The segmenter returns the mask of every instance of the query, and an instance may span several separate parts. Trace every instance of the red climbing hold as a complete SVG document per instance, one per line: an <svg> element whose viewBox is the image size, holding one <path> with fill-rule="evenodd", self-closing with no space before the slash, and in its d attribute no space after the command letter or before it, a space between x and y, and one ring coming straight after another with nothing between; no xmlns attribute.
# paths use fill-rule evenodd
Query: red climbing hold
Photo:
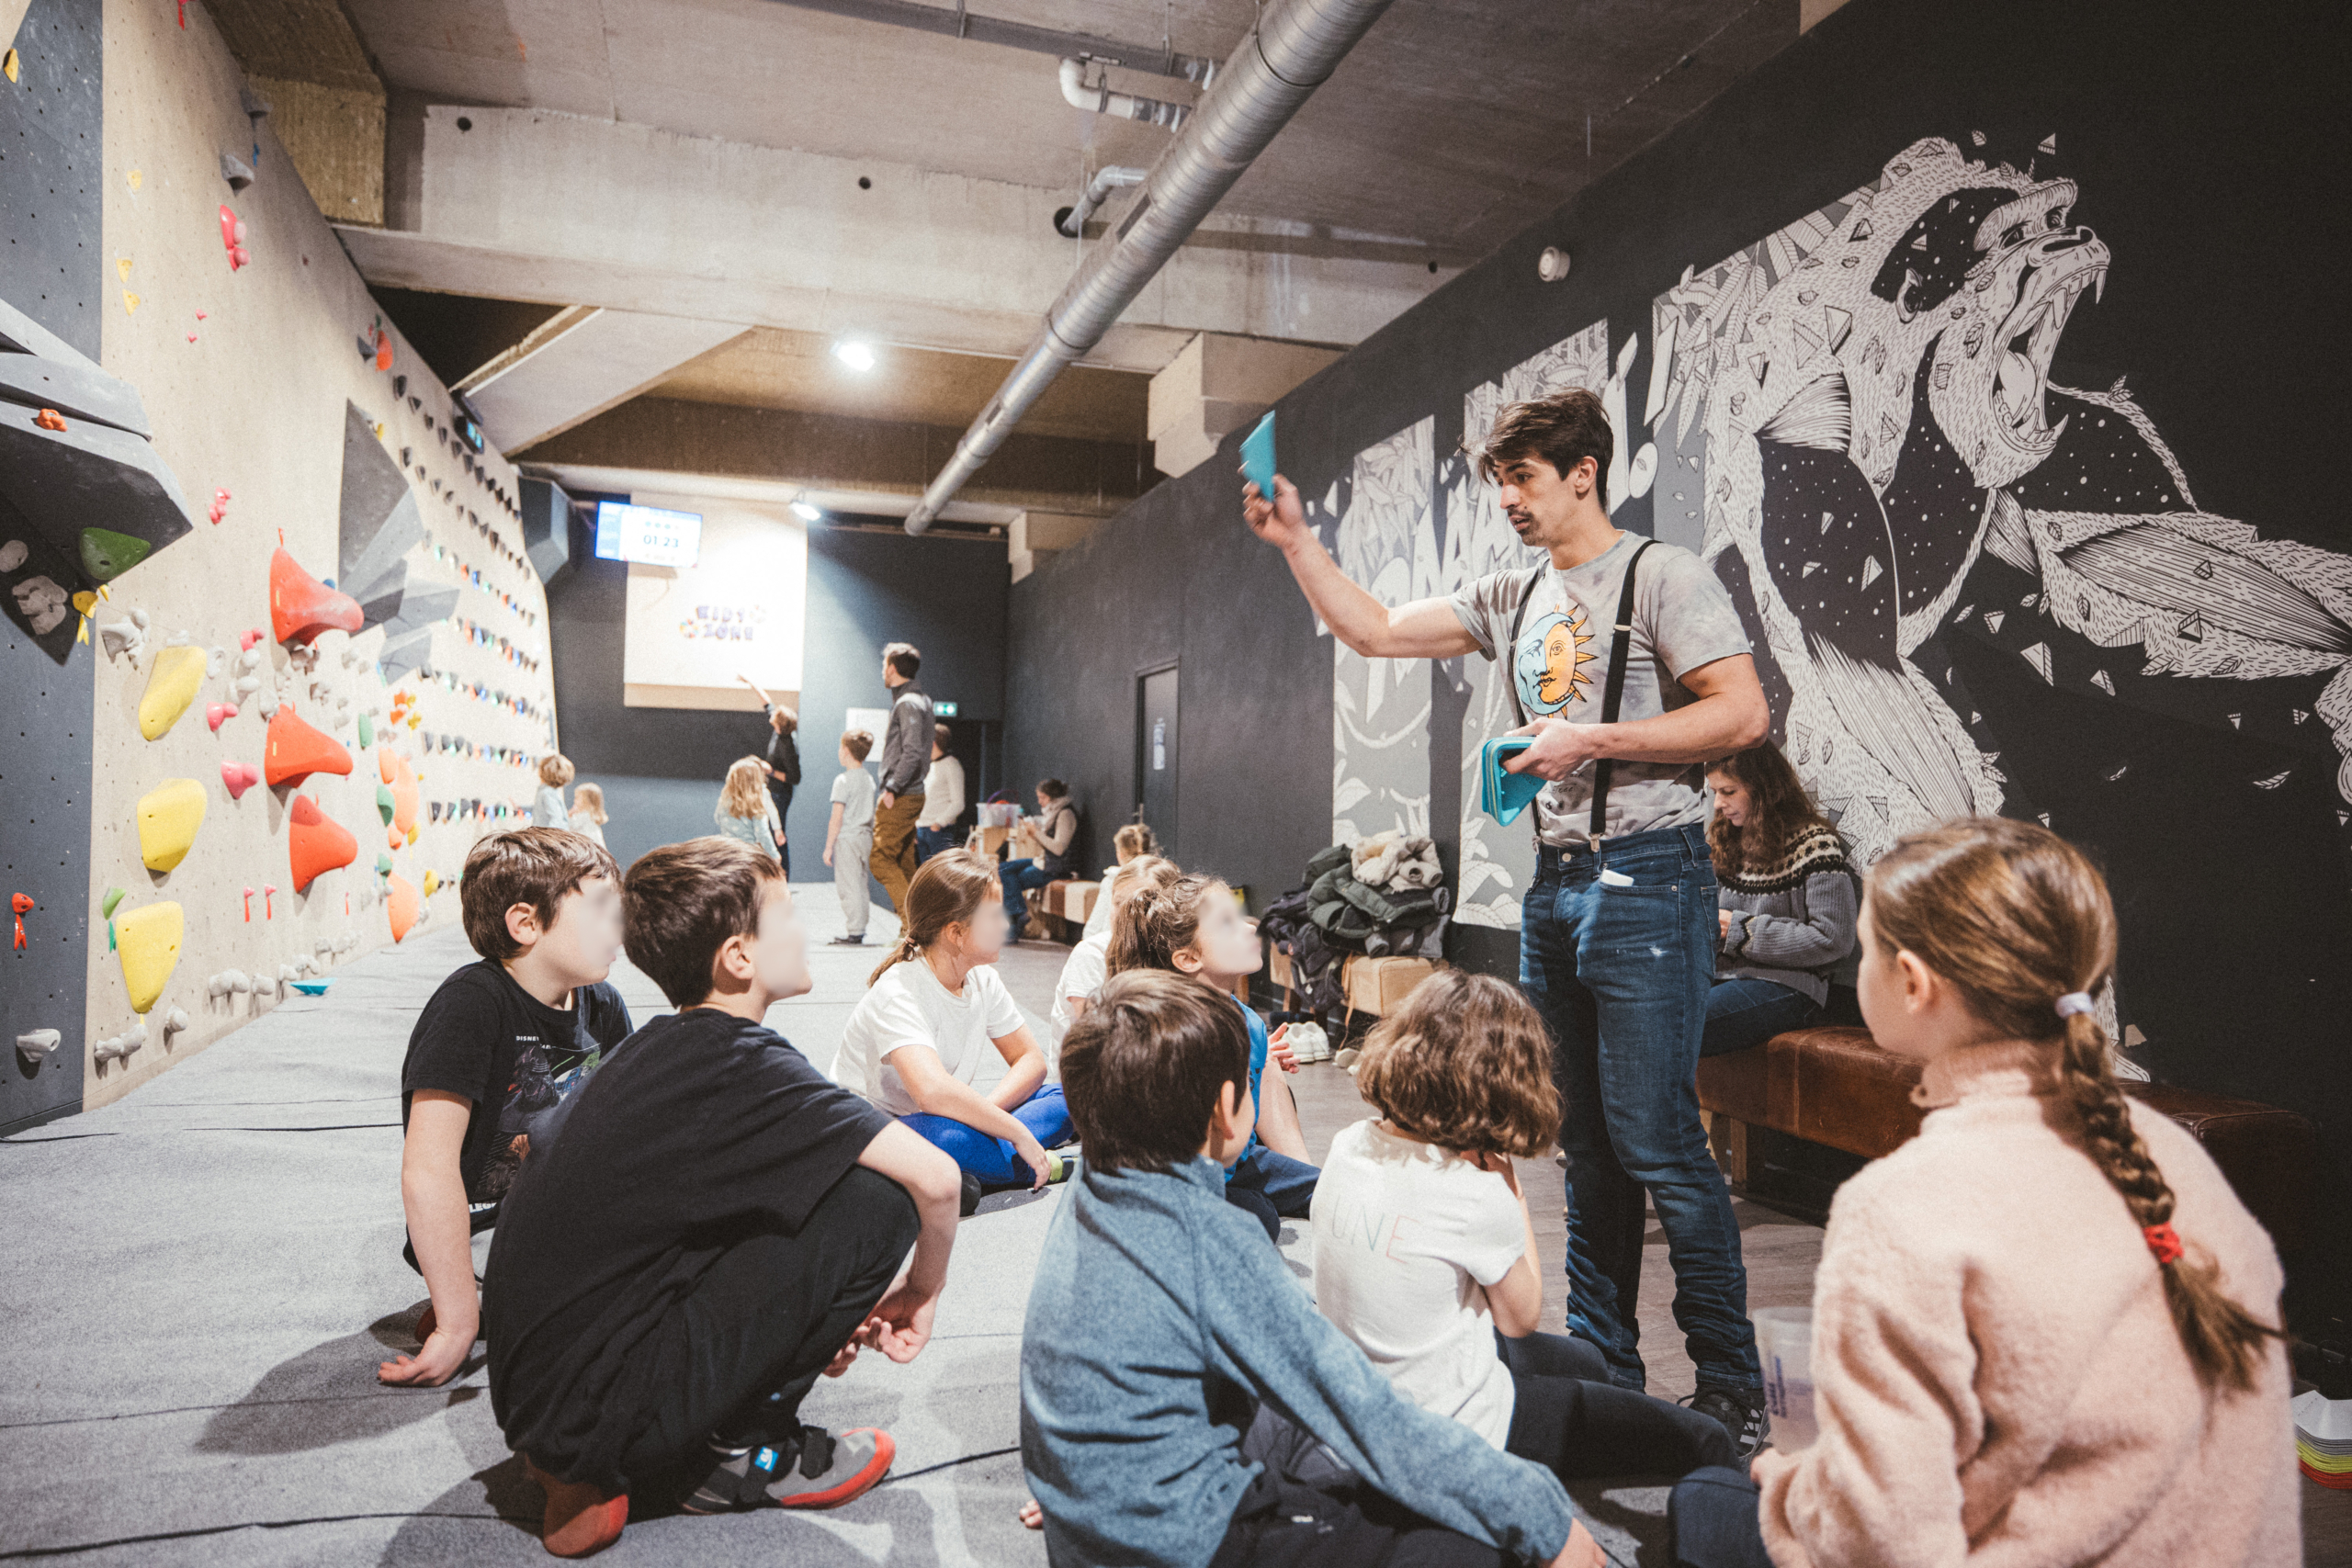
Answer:
<svg viewBox="0 0 2352 1568"><path fill-rule="evenodd" d="M297 892L305 892L317 874L350 864L356 859L357 847L355 834L326 817L311 796L296 795L289 813L288 852L293 886Z"/></svg>
<svg viewBox="0 0 2352 1568"><path fill-rule="evenodd" d="M274 551L270 564L270 597L273 628L277 641L310 645L321 633L333 628L355 634L363 628L364 613L356 599L326 586L303 570L281 546Z"/></svg>
<svg viewBox="0 0 2352 1568"><path fill-rule="evenodd" d="M292 702L282 702L267 727L264 778L272 788L287 783L298 785L315 772L349 775L354 766L350 754L339 742L297 717Z"/></svg>
<svg viewBox="0 0 2352 1568"><path fill-rule="evenodd" d="M27 948L28 941L22 917L36 907L36 900L28 894L18 892L12 895L11 905L15 916L13 947L19 950Z"/></svg>

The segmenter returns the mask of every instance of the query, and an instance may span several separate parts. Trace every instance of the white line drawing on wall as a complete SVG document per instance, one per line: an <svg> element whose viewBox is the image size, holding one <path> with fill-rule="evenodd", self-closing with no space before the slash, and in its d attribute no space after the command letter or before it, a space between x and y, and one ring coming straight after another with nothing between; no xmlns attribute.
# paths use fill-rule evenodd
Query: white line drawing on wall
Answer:
<svg viewBox="0 0 2352 1568"><path fill-rule="evenodd" d="M1751 633L1787 689L1784 725L1791 755L1866 862L1905 832L1955 813L1999 811L2007 781L1958 708L1912 661L1921 644L1949 623L1973 618L2052 684L2061 679L2037 622L2072 631L2148 675L2248 679L2335 672L2312 705L2343 753L2352 745L2352 559L2201 511L2172 452L2120 381L2103 392L2052 385L2050 364L2073 310L2101 293L2114 258L2092 230L2072 223L2075 185L1970 159L1950 141L1926 138L1890 159L1879 178L1702 271L1692 267L1653 305L1654 356L1644 415L1661 454L1655 504L1662 538L1701 533L1702 552L1750 603ZM1984 550L2040 580L2020 605L1959 604L1969 571ZM2114 675L2103 665L2075 681L2113 697ZM2352 761L2337 761L2336 791L2352 801Z"/></svg>
<svg viewBox="0 0 2352 1568"><path fill-rule="evenodd" d="M1350 841L1394 828L1419 836L1429 833L1429 739L1431 692L1424 660L1365 659L1335 641L1333 664L1334 765L1332 794L1333 842ZM1347 498L1326 502L1339 507L1335 555L1342 571L1392 607L1434 592L1438 577L1435 535L1430 517L1434 420L1427 416L1354 456Z"/></svg>

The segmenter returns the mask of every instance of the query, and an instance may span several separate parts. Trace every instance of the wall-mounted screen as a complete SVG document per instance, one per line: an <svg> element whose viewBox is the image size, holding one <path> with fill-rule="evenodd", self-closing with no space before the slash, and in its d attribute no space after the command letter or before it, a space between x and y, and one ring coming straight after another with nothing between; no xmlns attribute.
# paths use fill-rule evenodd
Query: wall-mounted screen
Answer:
<svg viewBox="0 0 2352 1568"><path fill-rule="evenodd" d="M695 566L699 555L703 519L700 513L610 501L598 502L594 553L599 558L649 565L679 568Z"/></svg>

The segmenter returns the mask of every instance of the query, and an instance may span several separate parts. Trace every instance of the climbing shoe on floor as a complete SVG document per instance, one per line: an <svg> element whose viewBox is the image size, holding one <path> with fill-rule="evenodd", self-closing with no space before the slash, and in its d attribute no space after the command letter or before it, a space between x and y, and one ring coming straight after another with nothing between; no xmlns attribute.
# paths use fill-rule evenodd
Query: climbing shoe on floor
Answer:
<svg viewBox="0 0 2352 1568"><path fill-rule="evenodd" d="M1679 1403L1718 1421L1731 1437L1737 1461L1744 1466L1763 1445L1770 1433L1770 1421L1761 1390L1742 1390L1718 1384L1702 1384L1694 1393Z"/></svg>
<svg viewBox="0 0 2352 1568"><path fill-rule="evenodd" d="M970 1217L975 1214L985 1191L977 1176L965 1171L962 1175L959 1206L959 1217Z"/></svg>
<svg viewBox="0 0 2352 1568"><path fill-rule="evenodd" d="M1048 1151L1046 1156L1047 1161L1047 1185L1058 1184L1066 1181L1076 1172L1079 1157L1073 1153Z"/></svg>
<svg viewBox="0 0 2352 1568"><path fill-rule="evenodd" d="M822 1510L841 1506L867 1492L887 1474L895 1458L895 1443L889 1434L877 1428L858 1428L833 1434L814 1426L800 1426L793 1438L783 1444L762 1444L733 1451L713 1448L714 1470L682 1506L686 1512L709 1514L767 1506Z"/></svg>
<svg viewBox="0 0 2352 1568"><path fill-rule="evenodd" d="M548 1554L565 1558L587 1557L610 1545L619 1538L628 1519L628 1499L627 1493L608 1493L591 1484L563 1482L541 1470L527 1455L523 1456L526 1473L545 1494L542 1542Z"/></svg>

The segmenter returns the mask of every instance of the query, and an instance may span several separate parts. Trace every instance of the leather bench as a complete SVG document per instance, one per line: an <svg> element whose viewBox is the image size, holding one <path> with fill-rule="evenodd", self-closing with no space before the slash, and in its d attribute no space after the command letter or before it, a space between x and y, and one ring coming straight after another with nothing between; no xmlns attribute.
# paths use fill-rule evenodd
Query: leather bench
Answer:
<svg viewBox="0 0 2352 1568"><path fill-rule="evenodd" d="M1733 1182L1747 1180L1747 1131L1757 1125L1871 1159L1885 1156L1917 1133L1926 1113L1909 1098L1920 1077L1919 1065L1880 1049L1864 1028L1827 1027L1785 1032L1758 1047L1701 1060L1696 1085L1717 1156ZM2265 1104L2165 1085L2126 1082L2125 1092L2172 1118L2195 1134L2282 1252L2290 1254L2307 1239L2310 1220L2308 1190L2316 1156L2316 1131L2306 1117Z"/></svg>

